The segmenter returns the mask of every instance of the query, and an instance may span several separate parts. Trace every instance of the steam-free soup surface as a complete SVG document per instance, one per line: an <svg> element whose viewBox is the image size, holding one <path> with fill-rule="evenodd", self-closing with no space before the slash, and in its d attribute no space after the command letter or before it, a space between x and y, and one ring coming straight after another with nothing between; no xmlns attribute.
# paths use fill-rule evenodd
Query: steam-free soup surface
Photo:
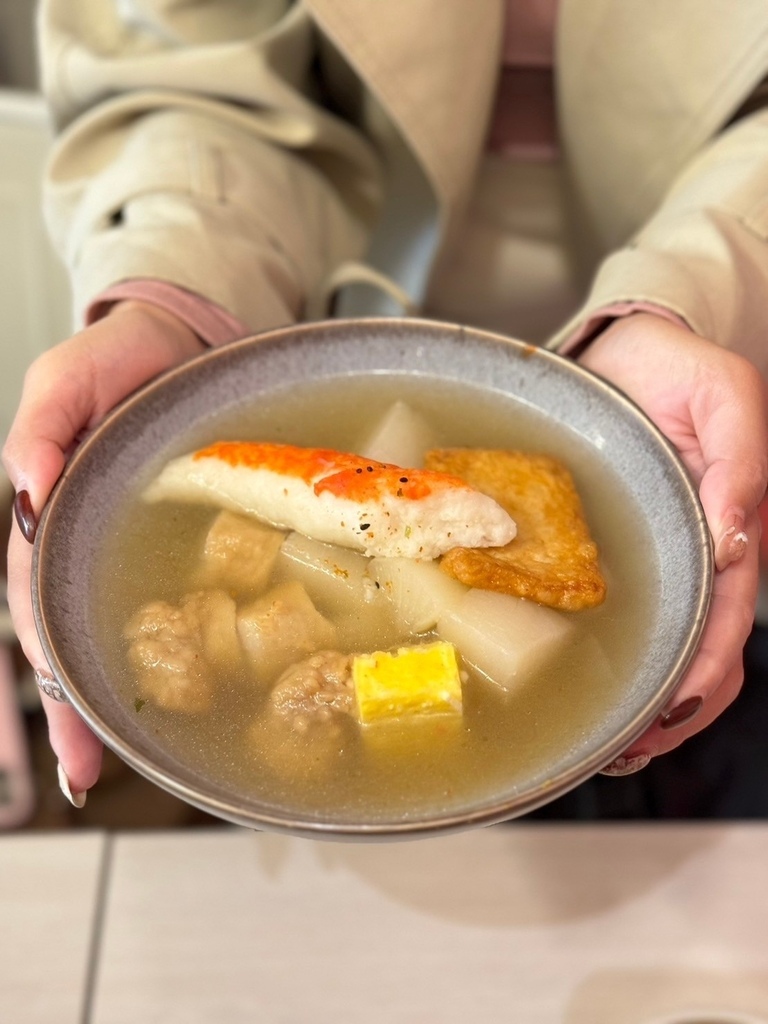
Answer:
<svg viewBox="0 0 768 1024"><path fill-rule="evenodd" d="M484 393L473 387L420 378L381 376L325 381L258 398L251 408L207 424L159 455L153 473L169 457L219 439L273 441L357 451L376 420L400 398L426 419L439 445L514 449L555 455L566 463L574 476L608 582L607 598L601 607L565 614L575 626L571 642L550 666L509 693L471 671L463 687L464 706L462 718L432 717L362 727L350 717L331 737L312 739L264 727L265 688L249 684L248 668L229 669L218 681L216 700L204 715L167 711L141 696L126 653L125 624L150 599L178 603L189 590L203 540L217 509L171 503L146 504L139 495L148 478L136 482L135 497L117 521L94 584L98 589L102 631L116 688L143 728L184 763L238 795L312 819L378 823L453 812L516 791L547 775L602 722L618 699L621 684L631 677L651 630L656 598L652 549L640 513L597 452L582 439L507 396ZM385 615L361 615L356 642L358 652L392 648L414 638L400 634Z"/></svg>

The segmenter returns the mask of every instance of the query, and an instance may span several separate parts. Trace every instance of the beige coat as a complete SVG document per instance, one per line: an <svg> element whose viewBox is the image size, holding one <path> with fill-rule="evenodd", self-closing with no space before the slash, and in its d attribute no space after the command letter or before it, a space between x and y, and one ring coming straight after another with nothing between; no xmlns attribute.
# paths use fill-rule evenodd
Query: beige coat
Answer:
<svg viewBox="0 0 768 1024"><path fill-rule="evenodd" d="M249 4L180 4L175 0L45 0L40 17L44 83L61 133L46 178L46 207L52 234L71 271L78 312L108 284L136 276L170 280L218 301L255 330L316 313L348 263L365 259L411 288L416 304L432 262L460 218L482 150L500 59L503 0L254 0ZM631 299L661 303L685 318L696 331L767 366L763 329L768 303L768 113L759 109L723 131L768 72L768 0L561 0L557 45L560 130L566 167L583 241L601 264L580 319L606 302Z"/></svg>

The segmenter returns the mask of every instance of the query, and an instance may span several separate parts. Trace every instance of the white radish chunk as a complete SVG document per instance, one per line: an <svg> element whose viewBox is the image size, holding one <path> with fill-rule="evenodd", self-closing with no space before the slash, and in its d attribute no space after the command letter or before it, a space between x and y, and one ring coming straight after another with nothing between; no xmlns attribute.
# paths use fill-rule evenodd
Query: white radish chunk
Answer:
<svg viewBox="0 0 768 1024"><path fill-rule="evenodd" d="M363 443L359 447L359 454L370 459L405 467L423 467L424 452L437 446L438 439L433 429L423 417L401 400L390 406Z"/></svg>
<svg viewBox="0 0 768 1024"><path fill-rule="evenodd" d="M382 596L368 572L371 560L363 554L335 545L327 544L307 537L295 531L285 538L277 558L275 570L301 582L316 605L334 609L349 609L382 600Z"/></svg>
<svg viewBox="0 0 768 1024"><path fill-rule="evenodd" d="M371 560L370 572L386 596L392 603L396 621L403 627L415 634L424 633L434 628L441 614L460 600L468 588L442 571L436 562L399 558L376 557Z"/></svg>
<svg viewBox="0 0 768 1024"><path fill-rule="evenodd" d="M439 636L455 645L466 662L503 689L510 691L530 680L558 655L573 635L574 625L564 614L523 599L490 591L470 589L459 601L448 606L439 617L436 630Z"/></svg>

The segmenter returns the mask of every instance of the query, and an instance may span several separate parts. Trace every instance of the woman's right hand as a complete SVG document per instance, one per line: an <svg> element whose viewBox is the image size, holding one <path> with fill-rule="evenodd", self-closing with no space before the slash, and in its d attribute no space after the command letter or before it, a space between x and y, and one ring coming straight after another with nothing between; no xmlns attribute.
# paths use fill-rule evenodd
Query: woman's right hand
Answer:
<svg viewBox="0 0 768 1024"><path fill-rule="evenodd" d="M2 453L3 462L14 488L26 530L17 525L11 531L8 556L8 601L18 639L32 668L51 676L35 627L31 599L32 540L37 520L80 435L94 428L118 402L156 375L200 353L205 348L195 333L175 316L151 304L126 300L114 306L107 316L40 356L27 370L20 404ZM101 763L102 746L71 706L41 695L48 722L50 743L59 761L61 787L79 807L87 791L97 780Z"/></svg>

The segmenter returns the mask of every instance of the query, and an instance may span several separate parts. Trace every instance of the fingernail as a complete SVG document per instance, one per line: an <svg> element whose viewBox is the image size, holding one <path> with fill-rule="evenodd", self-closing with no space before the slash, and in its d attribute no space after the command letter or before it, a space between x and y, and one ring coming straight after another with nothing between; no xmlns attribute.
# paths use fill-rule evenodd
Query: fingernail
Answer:
<svg viewBox="0 0 768 1024"><path fill-rule="evenodd" d="M610 764L601 770L600 774L615 777L629 775L641 770L647 766L651 760L651 756L645 752L631 757L620 757Z"/></svg>
<svg viewBox="0 0 768 1024"><path fill-rule="evenodd" d="M724 570L727 566L741 558L746 550L748 539L744 527L743 517L734 514L716 542L715 549L715 558L716 568L720 571Z"/></svg>
<svg viewBox="0 0 768 1024"><path fill-rule="evenodd" d="M703 706L703 698L699 696L694 696L683 701L661 716L659 723L660 728L665 729L673 729L689 722L697 715Z"/></svg>
<svg viewBox="0 0 768 1024"><path fill-rule="evenodd" d="M75 808L80 809L85 805L87 795L87 791L83 791L78 793L73 793L68 778L60 762L57 767L59 785L62 792L67 799Z"/></svg>
<svg viewBox="0 0 768 1024"><path fill-rule="evenodd" d="M31 545L34 541L37 528L37 521L33 510L29 493L25 490L20 490L16 495L14 500L13 507L16 520L23 536Z"/></svg>

